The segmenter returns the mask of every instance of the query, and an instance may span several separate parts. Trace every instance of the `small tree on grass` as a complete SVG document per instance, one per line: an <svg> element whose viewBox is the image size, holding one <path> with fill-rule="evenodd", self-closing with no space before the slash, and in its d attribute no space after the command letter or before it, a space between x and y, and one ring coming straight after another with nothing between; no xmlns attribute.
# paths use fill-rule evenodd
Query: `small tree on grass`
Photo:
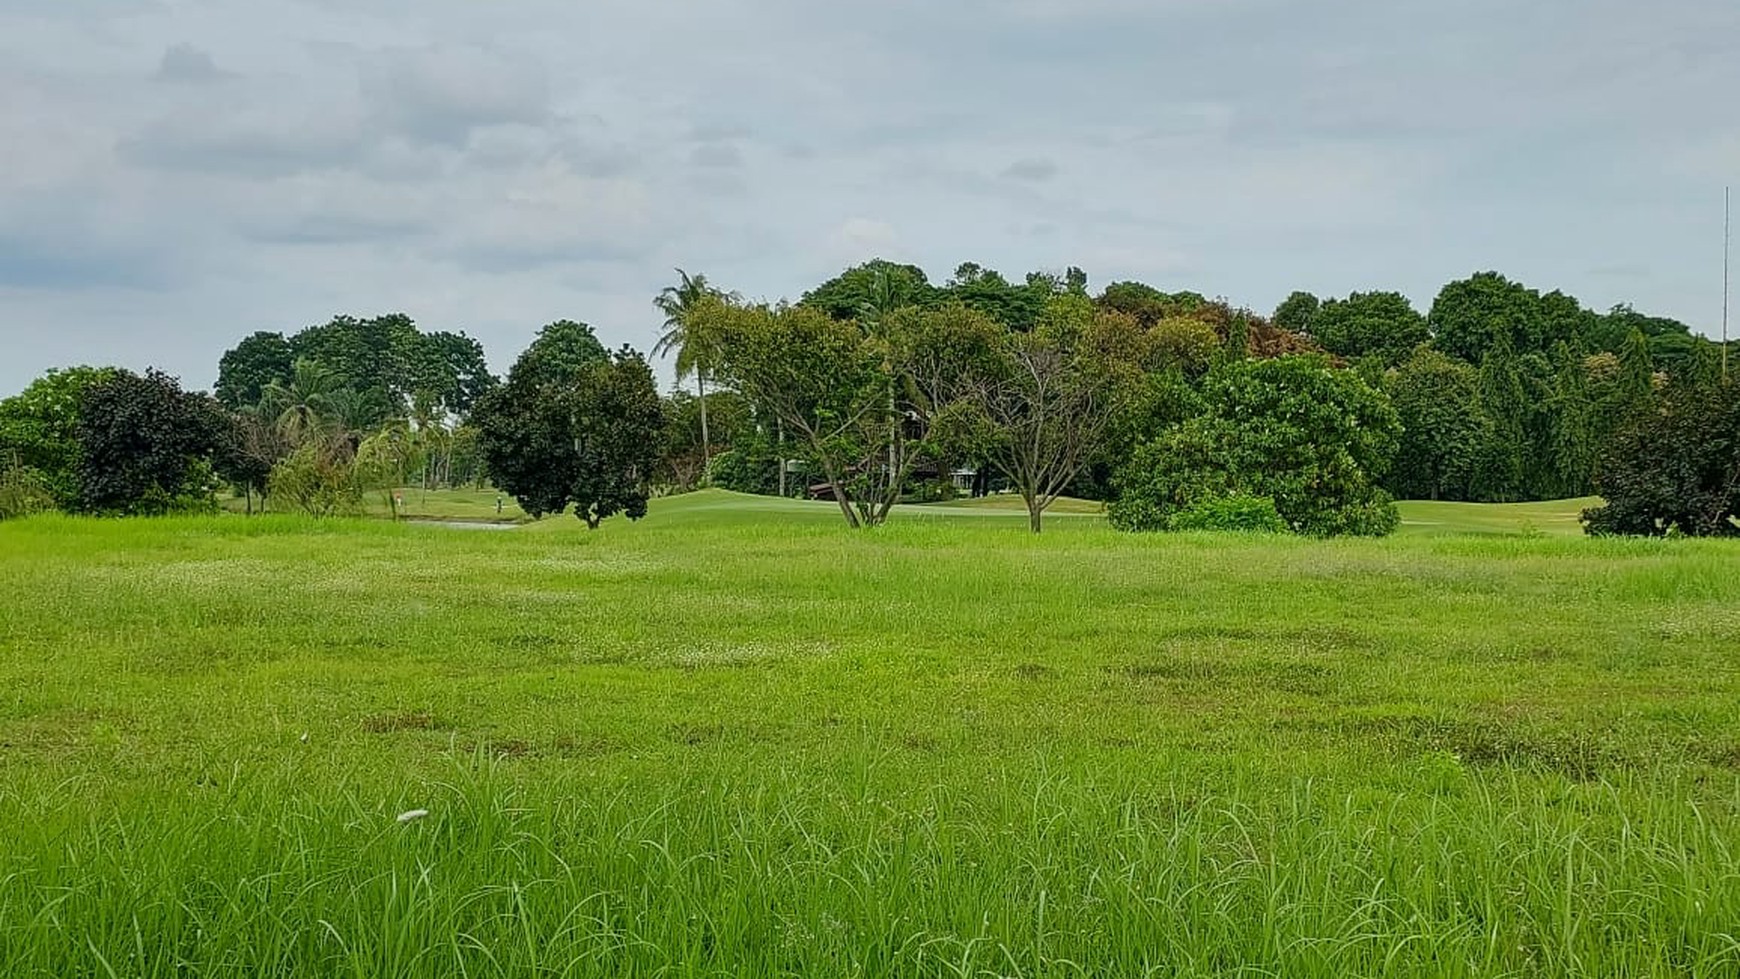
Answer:
<svg viewBox="0 0 1740 979"><path fill-rule="evenodd" d="M571 504L591 528L618 512L635 519L645 515L649 483L659 462L663 436L663 414L649 365L639 354L626 348L611 356L583 325L565 322L548 327L515 364L506 383L481 398L473 414L481 456L495 484L515 497L523 510L535 517L562 512Z"/></svg>
<svg viewBox="0 0 1740 979"><path fill-rule="evenodd" d="M983 457L1009 480L1026 505L1031 531L1041 532L1043 514L1095 458L1105 443L1123 387L1114 358L1106 352L1141 334L1134 319L1112 311L1096 311L1088 299L1068 294L1053 298L1035 329L1028 333L1005 332L992 338L987 355L968 365L963 398L939 414L954 427L970 434L964 441L977 444Z"/></svg>
<svg viewBox="0 0 1740 979"><path fill-rule="evenodd" d="M117 370L84 389L79 409L79 508L91 513L155 513L214 508L209 461L223 441L226 424L221 407L208 396L184 392L175 378L154 370L142 375Z"/></svg>
<svg viewBox="0 0 1740 979"><path fill-rule="evenodd" d="M1677 532L1695 536L1740 536L1740 384L1684 387L1667 397L1659 410L1638 416L1612 440L1599 466L1594 486L1607 504L1584 512L1587 533L1659 536Z"/></svg>
<svg viewBox="0 0 1740 979"><path fill-rule="evenodd" d="M704 335L718 352L718 377L731 383L755 408L781 423L786 434L804 445L803 454L819 468L848 525L855 528L882 524L898 499L919 447L897 416L887 339L868 336L855 321L834 319L820 309L806 305L790 306L746 305L714 297L689 318L690 333Z"/></svg>

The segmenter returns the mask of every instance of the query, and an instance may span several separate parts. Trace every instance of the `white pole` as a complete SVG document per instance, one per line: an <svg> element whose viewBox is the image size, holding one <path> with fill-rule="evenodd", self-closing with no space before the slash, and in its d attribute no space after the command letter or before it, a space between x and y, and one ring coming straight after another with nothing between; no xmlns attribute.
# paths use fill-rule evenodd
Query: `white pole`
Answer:
<svg viewBox="0 0 1740 979"><path fill-rule="evenodd" d="M1728 382L1729 336L1728 324L1729 316L1731 229L1731 190L1725 186L1724 201L1724 258L1723 281L1722 344L1721 368L1723 383Z"/></svg>

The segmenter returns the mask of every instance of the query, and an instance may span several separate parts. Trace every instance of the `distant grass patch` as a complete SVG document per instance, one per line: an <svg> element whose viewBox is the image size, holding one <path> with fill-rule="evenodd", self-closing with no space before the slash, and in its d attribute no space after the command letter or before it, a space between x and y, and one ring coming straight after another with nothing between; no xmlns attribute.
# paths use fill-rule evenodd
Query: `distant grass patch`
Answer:
<svg viewBox="0 0 1740 979"><path fill-rule="evenodd" d="M651 517L590 532L569 517L490 534L407 523L233 517L113 521L38 517L0 527L0 976L237 976L1736 976L1740 958L1740 548L1730 542L1596 540L1520 526L1573 505L1493 511L1407 503L1404 514L1460 520L1477 534L1420 523L1385 541L1118 534L1096 518L1059 519L1033 537L1019 514L902 510L888 527L849 533L831 506L709 492L655 502Z"/></svg>

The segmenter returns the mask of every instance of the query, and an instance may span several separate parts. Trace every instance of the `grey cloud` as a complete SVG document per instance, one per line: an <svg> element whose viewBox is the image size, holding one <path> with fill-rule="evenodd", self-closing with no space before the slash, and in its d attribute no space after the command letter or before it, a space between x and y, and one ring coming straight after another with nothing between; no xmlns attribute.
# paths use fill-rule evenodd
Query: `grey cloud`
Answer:
<svg viewBox="0 0 1740 979"><path fill-rule="evenodd" d="M749 127L717 123L704 123L693 126L689 134L691 139L701 143L731 141L751 138L755 134Z"/></svg>
<svg viewBox="0 0 1740 979"><path fill-rule="evenodd" d="M28 231L0 229L0 288L73 292L96 289L163 289L171 283L172 276L161 254L141 245L114 244L60 235L50 238Z"/></svg>
<svg viewBox="0 0 1740 979"><path fill-rule="evenodd" d="M393 131L434 143L462 146L474 131L490 126L512 124L543 125L550 117L548 81L540 67L475 48L397 49L367 58L362 70L362 90L376 119Z"/></svg>
<svg viewBox="0 0 1740 979"><path fill-rule="evenodd" d="M1013 163L1003 171L1003 176L1010 179L1028 182L1043 182L1051 180L1059 174L1059 166L1050 160L1038 159L1025 159Z"/></svg>
<svg viewBox="0 0 1740 979"><path fill-rule="evenodd" d="M173 82L208 82L224 77L226 73L219 69L210 53L191 44L183 42L168 46L162 55L156 75L159 80Z"/></svg>
<svg viewBox="0 0 1740 979"><path fill-rule="evenodd" d="M697 167L723 169L734 169L744 166L744 158L740 149L734 143L715 142L702 144L694 148L690 155L690 162Z"/></svg>
<svg viewBox="0 0 1740 979"><path fill-rule="evenodd" d="M263 109L213 114L189 110L158 120L117 144L117 154L127 163L150 168L260 177L273 177L354 163L361 157L369 141L362 130L340 118L316 116L290 117Z"/></svg>

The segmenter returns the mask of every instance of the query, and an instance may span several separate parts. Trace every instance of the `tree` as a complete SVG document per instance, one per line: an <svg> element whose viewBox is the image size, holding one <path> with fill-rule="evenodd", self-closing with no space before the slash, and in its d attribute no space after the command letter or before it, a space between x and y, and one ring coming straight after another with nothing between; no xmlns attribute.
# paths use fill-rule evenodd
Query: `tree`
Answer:
<svg viewBox="0 0 1740 979"><path fill-rule="evenodd" d="M1150 357L1146 366L1162 371L1176 370L1188 377L1200 377L1212 364L1222 344L1212 325L1200 319L1184 316L1169 316L1158 321L1148 331Z"/></svg>
<svg viewBox="0 0 1740 979"><path fill-rule="evenodd" d="M1095 301L1102 307L1131 316L1144 328L1151 327L1165 318L1194 316L1208 301L1200 294L1188 291L1170 294L1140 282L1122 281L1109 284Z"/></svg>
<svg viewBox="0 0 1740 979"><path fill-rule="evenodd" d="M217 473L245 494L247 513L251 516L254 510L254 496L259 494L263 508L270 491L270 480L274 470L296 447L272 417L257 406L249 406L227 415L227 423L212 462Z"/></svg>
<svg viewBox="0 0 1740 979"><path fill-rule="evenodd" d="M653 354L663 357L674 351L676 355L676 372L679 381L691 374L695 376L699 401L703 466L711 456L711 443L707 413L706 381L717 360L717 352L708 346L704 337L693 334L688 325L693 313L705 300L719 296L720 292L708 284L704 275L692 276L678 268L679 284L664 289L654 300L654 305L665 317L662 333L653 347Z"/></svg>
<svg viewBox="0 0 1740 979"><path fill-rule="evenodd" d="M1620 368L1616 390L1619 414L1626 419L1647 412L1654 406L1655 384L1654 363L1648 338L1641 330L1634 328L1627 337L1619 355Z"/></svg>
<svg viewBox="0 0 1740 979"><path fill-rule="evenodd" d="M1428 324L1436 345L1447 353L1474 364L1480 364L1487 354L1503 338L1513 354L1542 350L1541 303L1537 293L1495 272L1483 272L1445 285L1434 302L1428 317Z"/></svg>
<svg viewBox="0 0 1740 979"><path fill-rule="evenodd" d="M115 369L83 366L45 372L18 394L0 401L0 461L31 471L60 509L76 508L79 492L79 462L81 455L79 436L80 407L86 390L113 375Z"/></svg>
<svg viewBox="0 0 1740 979"><path fill-rule="evenodd" d="M688 492L705 482L713 483L711 460L704 454L700 421L700 400L688 391L674 390L663 399L666 424L658 481L673 492ZM735 450L754 433L755 425L747 402L734 392L716 390L709 396L713 459ZM777 482L773 448L767 448L767 478L755 480L757 486L769 481ZM744 492L762 492L756 489Z"/></svg>
<svg viewBox="0 0 1740 979"><path fill-rule="evenodd" d="M1607 503L1584 513L1588 533L1659 536L1674 533L1702 536L1740 536L1740 385L1677 388L1668 394L1659 410L1634 416L1603 454L1594 487Z"/></svg>
<svg viewBox="0 0 1740 979"><path fill-rule="evenodd" d="M288 382L292 374L294 360L290 344L281 333L260 331L246 337L221 357L214 393L219 401L233 411L259 402L265 390L272 384Z"/></svg>
<svg viewBox="0 0 1740 979"><path fill-rule="evenodd" d="M1466 363L1429 348L1420 348L1407 360L1386 375L1385 385L1402 427L1395 463L1386 484L1393 494L1402 499L1469 500L1471 480L1485 431L1480 413L1478 372Z"/></svg>
<svg viewBox="0 0 1740 979"><path fill-rule="evenodd" d="M593 367L576 392L574 419L575 478L570 489L577 515L595 530L604 519L622 512L634 521L646 515L650 481L658 464L664 419L651 368L639 353L625 346L613 356L610 363Z"/></svg>
<svg viewBox="0 0 1740 979"><path fill-rule="evenodd" d="M1063 282L1036 273L1029 276L1023 285L1014 285L998 272L968 261L960 265L943 290L945 300L951 299L983 313L1012 330L1027 331L1037 324L1051 298L1066 288Z"/></svg>
<svg viewBox="0 0 1740 979"><path fill-rule="evenodd" d="M1309 319L1311 336L1328 352L1351 359L1375 356L1386 366L1393 366L1409 356L1417 346L1429 339L1426 323L1407 298L1396 292L1356 293L1343 300L1329 299Z"/></svg>
<svg viewBox="0 0 1740 979"><path fill-rule="evenodd" d="M175 378L154 370L142 375L117 370L84 390L79 412L79 508L91 513L161 513L179 509L204 509L212 505L209 460L220 446L225 426L221 405L208 396L184 392Z"/></svg>
<svg viewBox="0 0 1740 979"><path fill-rule="evenodd" d="M482 396L472 416L478 430L478 449L495 484L515 497L522 509L536 518L575 505L577 516L595 529L603 519L623 511L633 520L645 515L648 484L659 461L663 415L649 366L628 347L613 356L602 349L588 326L563 320L547 327L514 364L505 383Z"/></svg>
<svg viewBox="0 0 1740 979"><path fill-rule="evenodd" d="M786 434L800 442L825 479L826 486L849 526L856 528L881 524L895 504L914 457L906 426L892 423L890 391L895 380L885 371L889 360L886 342L866 335L855 321L839 321L814 306L747 304L714 297L691 318L690 329L704 332L719 353L718 371L756 408L782 425Z"/></svg>
<svg viewBox="0 0 1740 979"><path fill-rule="evenodd" d="M434 407L461 418L468 413L478 398L496 385L497 379L489 370L481 343L463 333L439 331L425 334L414 348L415 361L411 368L412 406L422 405L425 412Z"/></svg>
<svg viewBox="0 0 1740 979"><path fill-rule="evenodd" d="M1138 449L1116 477L1121 494L1108 510L1114 526L1127 530L1174 530L1181 515L1210 508L1218 501L1233 500L1245 511L1252 502L1270 501L1292 532L1316 536L1388 534L1399 521L1391 497L1377 486L1393 459L1401 424L1386 398L1350 371L1335 370L1319 356L1224 362L1204 382L1205 413L1188 419Z"/></svg>
<svg viewBox="0 0 1740 979"><path fill-rule="evenodd" d="M836 320L856 319L867 304L889 310L907 306L930 307L939 301L938 289L931 285L925 272L917 266L897 264L880 258L847 270L803 295L800 304L819 308Z"/></svg>
<svg viewBox="0 0 1740 979"><path fill-rule="evenodd" d="M270 497L289 509L313 517L363 512L364 487L358 478L355 456L356 443L348 439L328 443L312 442L303 444L273 466L268 481Z"/></svg>
<svg viewBox="0 0 1740 979"><path fill-rule="evenodd" d="M1251 337L1249 317L1241 311L1232 316L1228 324L1225 341L1221 353L1222 358L1229 362L1239 362L1249 357L1251 352Z"/></svg>
<svg viewBox="0 0 1740 979"><path fill-rule="evenodd" d="M1529 406L1515 357L1507 336L1501 335L1482 359L1477 379L1479 392L1478 406L1484 429L1480 451L1476 458L1470 498L1482 502L1517 502L1525 497L1525 462L1530 446L1525 427Z"/></svg>
<svg viewBox="0 0 1740 979"><path fill-rule="evenodd" d="M56 505L53 497L38 471L19 464L15 456L0 456L0 520L13 519L52 509Z"/></svg>
<svg viewBox="0 0 1740 979"><path fill-rule="evenodd" d="M303 330L289 339L294 359L312 361L337 378L337 386L357 392L353 405L367 410L352 419L356 428L373 428L404 411L416 389L418 368L423 362L423 338L411 319L401 313L363 319L340 315L328 323Z"/></svg>
<svg viewBox="0 0 1740 979"><path fill-rule="evenodd" d="M297 445L333 434L333 430L348 427L339 414L345 390L338 374L316 361L304 357L296 361L288 380L273 380L262 390L257 411L270 418L290 444Z"/></svg>
<svg viewBox="0 0 1740 979"><path fill-rule="evenodd" d="M1308 291L1294 291L1275 310L1271 320L1276 326L1294 333L1309 334L1313 333L1313 319L1320 309L1322 304L1318 297Z"/></svg>
<svg viewBox="0 0 1740 979"><path fill-rule="evenodd" d="M1041 532L1043 513L1102 450L1121 395L1116 367L1098 352L1096 331L1140 334L1136 320L1111 311L1097 311L1085 297L1067 293L1052 300L1037 328L1028 333L1005 332L994 340L986 365L973 378L962 421L968 429L981 429L984 455L1024 499L1033 533Z"/></svg>

